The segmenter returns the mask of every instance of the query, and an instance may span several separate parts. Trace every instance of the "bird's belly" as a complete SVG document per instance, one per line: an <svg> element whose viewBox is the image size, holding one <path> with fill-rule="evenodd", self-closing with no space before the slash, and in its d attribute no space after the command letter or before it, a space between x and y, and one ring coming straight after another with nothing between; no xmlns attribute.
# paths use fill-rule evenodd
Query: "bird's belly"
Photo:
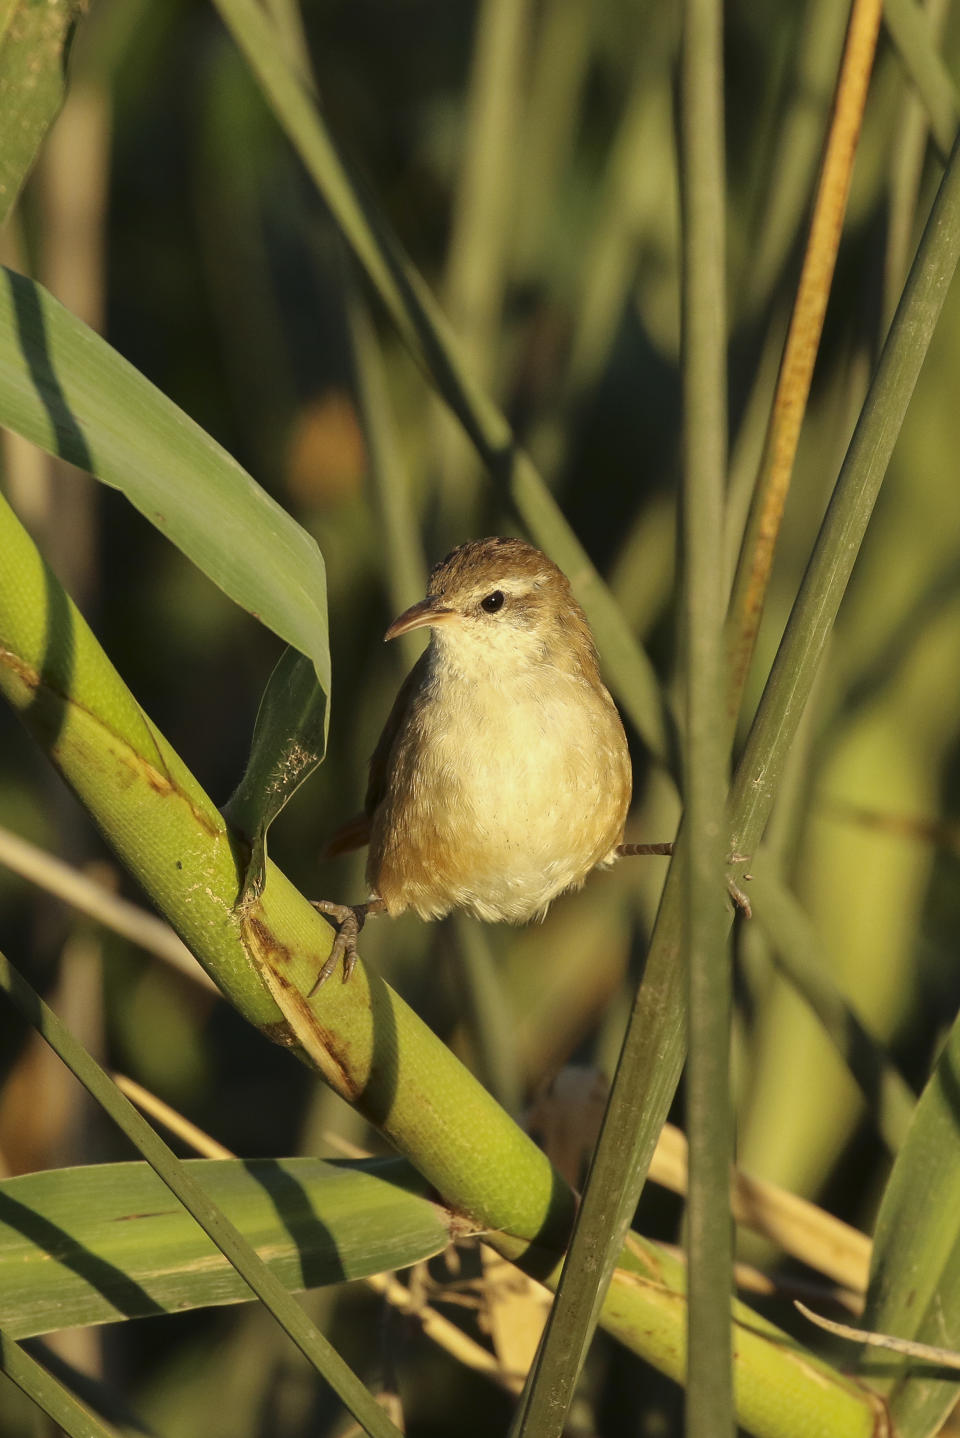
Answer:
<svg viewBox="0 0 960 1438"><path fill-rule="evenodd" d="M571 723L568 705L510 701L501 702L479 712L461 714L458 721L420 745L406 778L374 818L369 879L392 913L411 906L424 917L436 917L460 907L485 920L523 922L542 914L556 895L581 883L591 868L608 857L621 835L630 792L629 762L618 716L602 711L588 724L582 712Z"/></svg>

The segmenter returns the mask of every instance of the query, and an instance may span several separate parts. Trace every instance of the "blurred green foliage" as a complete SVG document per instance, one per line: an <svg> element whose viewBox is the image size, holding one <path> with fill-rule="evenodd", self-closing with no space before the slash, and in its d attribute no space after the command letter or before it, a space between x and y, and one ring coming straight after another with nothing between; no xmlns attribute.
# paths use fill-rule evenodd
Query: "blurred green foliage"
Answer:
<svg viewBox="0 0 960 1438"><path fill-rule="evenodd" d="M328 759L272 830L271 854L307 894L362 898L362 860L317 863L324 840L361 802L368 758L402 673L400 656L380 643L398 596L357 396L349 306L368 302L332 226L211 6L193 1L98 0L75 46L70 100L6 235L6 258L44 281L245 465L316 537L327 561L334 683ZM495 305L482 362L494 391L654 660L669 694L675 671L674 537L679 435L677 188L673 119L677 24L672 4L550 0L521 25L516 126L497 173L505 225L485 262ZM960 293L945 310L841 617L804 740L769 836L848 997L919 1088L960 999L955 950L960 917L960 517L956 481ZM140 701L218 802L236 785L278 643L221 595L122 501L8 445L4 483ZM626 863L555 907L542 928L463 935L458 925L371 924L362 949L426 1020L509 1101L528 1098L566 1062L612 1064L655 909L663 863ZM0 872L0 920L9 952L23 957L90 1045L242 1155L315 1153L329 1132L373 1148L380 1142L346 1107L219 1003L116 939L83 932L92 981L78 985L58 962L83 927ZM842 39L844 7L822 0L795 7L739 1L726 7L732 491L735 500L753 479L775 372L768 358L784 329ZM483 6L439 0L306 0L302 18L324 113L349 160L437 292L448 296L470 118L471 61ZM941 166L915 137L916 104L891 45L882 44L871 89L844 241L750 690L754 702L782 630L903 275L890 237L919 231ZM890 1161L852 1080L796 994L776 975L762 936L740 928L736 1052L739 1158L745 1168L808 1195L868 1230ZM178 1438L339 1432L336 1405L253 1310L143 1322L64 1343L66 1360L99 1369L152 1428ZM464 538L517 527L439 417L433 393L373 304L401 495L428 564ZM325 1290L309 1300L342 1351L368 1382L398 1383L411 1435L488 1433L506 1426L506 1398L381 1315L376 1297ZM4 1014L0 1150L11 1171L122 1154L118 1141ZM104 859L96 837L6 711L0 711L0 821L83 864ZM594 1348L573 1430L619 1437L676 1430L677 1393L602 1339ZM671 838L677 803L633 737L637 793L628 838ZM674 1238L679 1207L651 1191L637 1220L646 1234ZM55 157L84 123L79 105L97 106L101 127L67 167ZM36 1430L4 1390L0 1434L14 1438ZM73 191L102 198L83 225L61 200ZM949 65L960 63L960 17L949 18L941 47ZM916 197L895 181L916 150ZM782 1300L769 1316L792 1322Z"/></svg>

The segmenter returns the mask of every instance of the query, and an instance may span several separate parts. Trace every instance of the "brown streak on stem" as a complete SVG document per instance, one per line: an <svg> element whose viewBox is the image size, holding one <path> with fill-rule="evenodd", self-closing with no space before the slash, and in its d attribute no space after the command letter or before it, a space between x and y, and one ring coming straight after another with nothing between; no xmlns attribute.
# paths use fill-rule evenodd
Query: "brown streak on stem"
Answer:
<svg viewBox="0 0 960 1438"><path fill-rule="evenodd" d="M40 676L36 669L28 664L12 651L0 645L0 662L14 673L28 689L35 691L40 687Z"/></svg>
<svg viewBox="0 0 960 1438"><path fill-rule="evenodd" d="M629 1269L619 1267L614 1269L613 1280L627 1287L635 1287L644 1289L657 1294L676 1304L686 1304L686 1294L669 1286L666 1282L645 1276Z"/></svg>
<svg viewBox="0 0 960 1438"><path fill-rule="evenodd" d="M658 1262L654 1254L645 1246L638 1242L633 1232L628 1232L624 1245L634 1258L646 1271L647 1281L666 1287L662 1267ZM634 1270L618 1267L618 1272L629 1274L639 1277Z"/></svg>
<svg viewBox="0 0 960 1438"><path fill-rule="evenodd" d="M255 915L247 913L244 918L244 924L249 933L249 937L256 948L257 955L261 962L280 963L288 967L292 961L293 956L288 946L279 941L262 919Z"/></svg>
<svg viewBox="0 0 960 1438"><path fill-rule="evenodd" d="M286 1019L282 1019L272 1023L263 1023L259 1025L260 1030L269 1041L287 1049L296 1050L301 1048L299 1042ZM309 1062L305 1056L304 1061Z"/></svg>
<svg viewBox="0 0 960 1438"><path fill-rule="evenodd" d="M244 947L268 991L284 1017L283 1025L271 1024L262 1030L274 1040L281 1033L279 1041L284 1047L300 1047L332 1088L350 1103L356 1103L364 1091L364 1085L355 1078L348 1056L342 1053L336 1035L320 1023L304 996L275 966L274 959L281 950L288 965L293 957L286 947L278 942L269 927L258 917L248 913L241 915L240 932Z"/></svg>

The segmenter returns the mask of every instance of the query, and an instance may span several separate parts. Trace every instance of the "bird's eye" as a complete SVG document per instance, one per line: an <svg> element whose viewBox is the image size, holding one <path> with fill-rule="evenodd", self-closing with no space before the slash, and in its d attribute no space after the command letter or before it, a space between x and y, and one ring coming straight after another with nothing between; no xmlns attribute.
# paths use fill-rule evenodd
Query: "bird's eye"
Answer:
<svg viewBox="0 0 960 1438"><path fill-rule="evenodd" d="M495 590L486 596L481 601L481 608L487 613L492 614L498 612L502 607L505 601L505 596L503 592L499 590Z"/></svg>

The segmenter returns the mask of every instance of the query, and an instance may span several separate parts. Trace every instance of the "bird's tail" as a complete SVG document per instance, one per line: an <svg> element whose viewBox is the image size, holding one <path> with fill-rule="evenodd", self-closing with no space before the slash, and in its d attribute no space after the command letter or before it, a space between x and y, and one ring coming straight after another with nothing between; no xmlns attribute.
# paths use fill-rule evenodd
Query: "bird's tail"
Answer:
<svg viewBox="0 0 960 1438"><path fill-rule="evenodd" d="M369 842L371 825L370 817L365 813L359 813L335 831L322 850L320 856L321 860L325 861L356 850L363 847Z"/></svg>

